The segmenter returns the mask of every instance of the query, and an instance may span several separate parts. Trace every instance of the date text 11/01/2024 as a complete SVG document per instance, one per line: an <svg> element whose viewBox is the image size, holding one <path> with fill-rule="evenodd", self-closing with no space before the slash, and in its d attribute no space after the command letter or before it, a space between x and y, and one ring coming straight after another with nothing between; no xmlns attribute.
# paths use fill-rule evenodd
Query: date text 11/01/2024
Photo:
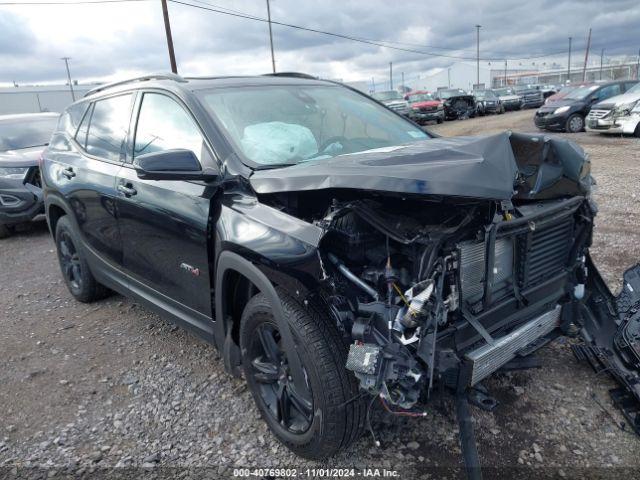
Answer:
<svg viewBox="0 0 640 480"><path fill-rule="evenodd" d="M251 477L266 478L282 477L287 478L293 478L298 477L305 478L354 478L358 477L365 478L399 478L399 472L395 470L391 470L382 468L364 468L360 469L348 468L308 468L299 470L294 468L271 468L267 469L255 468L234 469L233 474L234 478L247 478Z"/></svg>

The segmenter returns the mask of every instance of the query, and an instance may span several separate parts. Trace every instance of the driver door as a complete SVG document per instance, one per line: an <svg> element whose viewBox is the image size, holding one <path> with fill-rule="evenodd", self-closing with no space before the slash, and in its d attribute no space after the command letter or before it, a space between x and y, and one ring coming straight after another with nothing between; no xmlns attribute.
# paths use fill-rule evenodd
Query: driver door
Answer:
<svg viewBox="0 0 640 480"><path fill-rule="evenodd" d="M149 91L141 94L136 105L131 157L123 166L116 181L119 222L123 248L123 268L130 277L131 287L135 294L190 323L210 324L212 316L211 289L209 263L208 234L209 212L216 189L201 181L141 180L137 175L133 165L137 156L162 150L185 149L193 151L201 165L215 166L215 161L193 116L179 100L168 93Z"/></svg>

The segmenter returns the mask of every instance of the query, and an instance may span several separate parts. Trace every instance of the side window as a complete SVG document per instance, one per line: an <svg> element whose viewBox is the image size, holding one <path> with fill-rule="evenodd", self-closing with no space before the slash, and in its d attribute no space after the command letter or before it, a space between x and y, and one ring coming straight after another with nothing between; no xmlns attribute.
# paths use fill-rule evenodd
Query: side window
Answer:
<svg viewBox="0 0 640 480"><path fill-rule="evenodd" d="M131 114L131 94L127 94L96 101L93 107L86 137L85 149L89 154L112 161L119 161L124 152ZM87 115L86 114L78 132L80 138L78 142L82 145L81 136Z"/></svg>
<svg viewBox="0 0 640 480"><path fill-rule="evenodd" d="M604 100L613 96L621 94L621 84L613 84L604 87L598 91L595 95L598 101Z"/></svg>
<svg viewBox="0 0 640 480"><path fill-rule="evenodd" d="M89 124L92 115L93 109L93 104L91 104L87 110L84 116L76 134L75 138L77 143L84 149L86 149L86 143Z"/></svg>
<svg viewBox="0 0 640 480"><path fill-rule="evenodd" d="M141 105L138 119L134 145L134 157L153 152L171 149L187 149L192 151L200 161L203 155L204 143L203 138L197 126L191 116L175 101L166 95L154 93L145 93Z"/></svg>
<svg viewBox="0 0 640 480"><path fill-rule="evenodd" d="M64 113L60 116L56 130L59 132L65 132L72 138L74 137L79 124L87 107L87 102L76 104L66 109Z"/></svg>

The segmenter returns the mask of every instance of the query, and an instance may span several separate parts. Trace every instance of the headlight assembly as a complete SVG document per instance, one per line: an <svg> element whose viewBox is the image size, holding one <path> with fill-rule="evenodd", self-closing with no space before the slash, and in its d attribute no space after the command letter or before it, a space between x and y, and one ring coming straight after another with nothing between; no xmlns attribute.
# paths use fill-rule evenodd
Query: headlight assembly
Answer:
<svg viewBox="0 0 640 480"><path fill-rule="evenodd" d="M620 105L615 107L614 110L614 114L617 116L628 116L630 113L634 108L638 102L636 101L637 102L632 102L625 104Z"/></svg>
<svg viewBox="0 0 640 480"><path fill-rule="evenodd" d="M29 168L21 167L0 167L0 178L16 179L20 180L24 180L28 172Z"/></svg>
<svg viewBox="0 0 640 480"><path fill-rule="evenodd" d="M566 112L570 109L570 106L563 106L554 110L554 114L560 114Z"/></svg>

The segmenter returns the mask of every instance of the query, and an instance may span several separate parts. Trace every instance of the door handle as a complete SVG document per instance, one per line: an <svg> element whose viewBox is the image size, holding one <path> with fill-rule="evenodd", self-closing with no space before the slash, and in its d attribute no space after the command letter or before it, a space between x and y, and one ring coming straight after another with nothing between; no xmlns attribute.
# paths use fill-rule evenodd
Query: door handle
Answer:
<svg viewBox="0 0 640 480"><path fill-rule="evenodd" d="M76 176L76 173L74 172L72 167L69 167L62 170L62 175L63 175L68 179L70 179Z"/></svg>
<svg viewBox="0 0 640 480"><path fill-rule="evenodd" d="M120 184L117 186L117 190L125 195L125 196L129 197L137 194L137 190L129 183L130 184Z"/></svg>

